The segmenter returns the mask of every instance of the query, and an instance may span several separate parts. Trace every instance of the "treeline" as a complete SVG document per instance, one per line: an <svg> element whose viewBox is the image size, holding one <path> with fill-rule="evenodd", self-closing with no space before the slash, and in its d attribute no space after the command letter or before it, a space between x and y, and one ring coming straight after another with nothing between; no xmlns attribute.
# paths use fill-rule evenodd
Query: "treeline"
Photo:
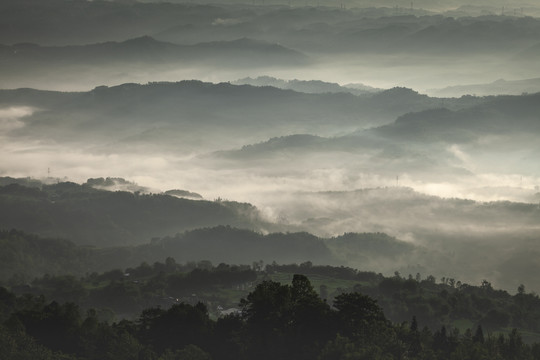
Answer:
<svg viewBox="0 0 540 360"><path fill-rule="evenodd" d="M59 359L80 360L93 359L108 360L137 359L141 360L204 359L224 360L261 359L305 360L356 359L391 360L396 359L502 360L511 359L529 360L540 359L540 344L526 345L518 332L514 330L507 335L486 335L481 326L462 332L454 328L442 327L433 332L413 318L409 322L393 323L387 319L381 307L369 296L356 292L344 293L336 297L331 305L320 298L306 276L296 274L289 286L272 281L263 281L240 302L241 309L239 313L221 317L216 320L209 317L207 306L202 303L191 304L179 303L167 309L153 307L143 310L136 320L123 320L112 324L101 321L92 309L81 315L80 307L72 303L47 302L43 296L18 296L0 287L0 357L8 359Z"/></svg>
<svg viewBox="0 0 540 360"><path fill-rule="evenodd" d="M281 265L274 262L265 266L266 272L271 273L279 272L286 273L294 273L306 275L320 275L338 279L349 280L365 281L376 284L386 278L380 273L361 271L348 267L343 266L319 265L313 265L312 261L308 261L297 265L299 264L289 264Z"/></svg>
<svg viewBox="0 0 540 360"><path fill-rule="evenodd" d="M230 265L222 263L215 266L209 261L178 263L169 256L164 262L142 263L138 267L120 268L101 273L92 272L80 277L69 275L46 275L24 283L10 282L11 290L20 295L24 294L41 295L59 302L73 302L85 309L95 308L100 318L109 320L125 318L132 319L145 308L159 306L166 308L181 302L192 304L200 301L206 305L212 317L220 316L223 310L237 307L239 299L261 281L276 279L290 279L291 274L302 274L316 281L318 295L330 304L343 293L358 292L368 295L377 301L391 321L399 323L416 317L418 321L432 330L445 326L449 328L456 327L462 331L479 326L490 332L509 332L513 327L527 332L526 337L528 341L537 341L540 337L540 298L534 293L527 293L524 286L519 287L517 293L513 295L503 290L494 289L487 280L479 286L468 285L451 278L442 278L438 281L430 275L423 279L420 275L404 277L397 273L388 278L379 273L362 271L343 266L313 265L310 261L299 264L280 265L274 262L266 265L260 260L248 265Z"/></svg>
<svg viewBox="0 0 540 360"><path fill-rule="evenodd" d="M400 275L386 278L375 284L359 286L355 289L372 296L377 299L390 318L396 321L403 321L416 314L419 321L432 328L447 324L463 327L481 324L486 329L490 331L498 331L503 329L516 328L527 330L538 334L540 330L540 299L535 293L526 293L523 284L515 295L511 295L507 291L494 289L488 281L484 280L480 286L473 286L450 279L441 278L440 283L436 283L436 279L432 276L422 279L409 277L403 279Z"/></svg>
<svg viewBox="0 0 540 360"><path fill-rule="evenodd" d="M390 277L372 272L359 271L348 267L318 266L308 262L300 264L280 265L274 263L266 266L268 272L297 273L309 276L318 275L341 279L358 281L356 285L348 288L341 288L332 293L325 294L325 298L332 299L344 291L359 291L376 299L387 315L393 321L398 322L410 320L414 316L422 323L433 330L442 326L458 326L463 328L481 325L489 331L517 328L540 334L540 297L534 293L527 293L524 285L518 287L516 294L512 295L506 291L493 288L486 279L478 286L467 284L455 279L443 277L438 281L432 274L424 278L420 274L404 276L397 273ZM321 289L321 295L326 290Z"/></svg>
<svg viewBox="0 0 540 360"><path fill-rule="evenodd" d="M305 232L293 233L273 233L264 235L254 231L225 226L218 226L211 228L204 228L187 231L170 237L155 238L145 245L100 248L75 245L72 241L55 237L41 237L18 230L0 230L0 283L24 283L44 274L56 275L69 274L77 276L84 276L88 273L133 267L144 262L153 263L171 257L180 262L187 262L204 259L217 263L250 263L255 259L262 259L267 262L275 260L284 263L312 260L321 263L332 263L334 258L330 250L326 247L324 240Z"/></svg>
<svg viewBox="0 0 540 360"><path fill-rule="evenodd" d="M169 257L164 263L156 262L151 265L145 262L138 267L112 270L99 274L94 272L80 278L70 275L51 276L46 275L26 284L12 285L11 289L17 294L24 294L52 299L60 303L69 302L75 303L83 309L95 309L101 319L133 318L146 307L160 306L166 308L181 302L190 303L203 302L210 307L213 314L219 314L218 307L224 308L236 306L240 297L228 296L227 291L231 289L252 287L257 278L257 272L247 265L236 265L220 264L214 267L210 261L191 262L184 264L177 264L175 260Z"/></svg>

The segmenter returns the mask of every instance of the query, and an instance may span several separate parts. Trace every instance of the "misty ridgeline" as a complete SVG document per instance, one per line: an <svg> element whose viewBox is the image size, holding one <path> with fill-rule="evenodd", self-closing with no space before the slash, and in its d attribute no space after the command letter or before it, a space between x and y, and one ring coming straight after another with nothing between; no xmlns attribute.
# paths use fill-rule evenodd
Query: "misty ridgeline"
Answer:
<svg viewBox="0 0 540 360"><path fill-rule="evenodd" d="M0 359L540 359L539 241L540 227L540 116L540 6L532 1L396 0L292 1L270 0L183 3L179 1L2 0L0 8Z"/></svg>

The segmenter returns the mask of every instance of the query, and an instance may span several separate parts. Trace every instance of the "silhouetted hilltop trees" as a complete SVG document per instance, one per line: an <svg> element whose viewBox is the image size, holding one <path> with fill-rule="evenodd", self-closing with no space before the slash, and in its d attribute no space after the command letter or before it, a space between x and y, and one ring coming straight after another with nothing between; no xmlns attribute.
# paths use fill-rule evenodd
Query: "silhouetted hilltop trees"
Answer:
<svg viewBox="0 0 540 360"><path fill-rule="evenodd" d="M389 321L376 300L359 292L346 292L335 297L332 305L321 299L306 275L295 274L290 285L268 280L260 282L240 303L240 312L214 319L209 316L207 305L201 302L191 304L180 302L167 308L149 307L140 312L137 320L124 320L110 324L99 319L95 310L88 310L84 316L79 306L71 302L49 302L42 296L16 296L4 288L0 288L0 356L10 358L75 359L215 359L334 359L355 358L378 359L509 359L531 360L540 358L540 344L527 345L516 328L505 334L495 335L485 331L481 325L462 332L455 328L443 326L432 332L413 316L409 322L395 323Z"/></svg>
<svg viewBox="0 0 540 360"><path fill-rule="evenodd" d="M419 274L402 277L397 271L393 277L341 266L315 265L309 261L298 264L279 265L275 262L264 266L264 261L255 261L250 265L214 265L208 260L179 263L169 256L164 262L144 263L126 268L117 268L102 273L88 272L80 277L69 275L44 276L21 282L21 278L14 277L8 283L16 294L43 295L58 302L75 302L84 309L95 308L102 319L131 318L146 307L153 306L169 307L180 302L195 303L200 300L207 305L212 316L224 315L223 310L236 307L238 300L260 282L275 279L290 281L295 273L307 276L317 284L317 293L326 301L331 302L346 292L360 292L376 299L390 320L397 323L407 321L413 316L424 325L435 331L442 326L458 328L462 331L479 325L490 333L516 328L526 331L527 342L539 338L540 298L534 293L527 293L523 285L519 286L515 295L493 288L486 279L478 286L469 285L453 278L441 278L439 282L431 275L424 278Z"/></svg>

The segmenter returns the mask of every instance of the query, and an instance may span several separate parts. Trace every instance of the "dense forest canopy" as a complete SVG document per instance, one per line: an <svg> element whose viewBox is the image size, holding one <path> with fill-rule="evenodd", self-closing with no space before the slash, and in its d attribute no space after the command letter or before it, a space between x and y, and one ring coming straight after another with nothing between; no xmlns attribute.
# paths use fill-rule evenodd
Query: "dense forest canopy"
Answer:
<svg viewBox="0 0 540 360"><path fill-rule="evenodd" d="M210 300L197 301L191 304L177 299L168 307L157 306L145 308L132 320L123 320L112 323L101 320L103 314L90 308L84 316L80 306L74 302L49 302L45 297L30 295L17 296L4 288L0 288L0 350L3 356L28 358L97 359L249 359L315 359L358 358L383 359L495 359L537 359L540 355L540 344L527 345L522 336L516 329L499 334L492 332L506 314L492 308L475 327L462 330L444 324L433 331L414 315L409 321L395 322L388 320L378 302L371 297L358 292L343 292L329 299L321 297L305 275L295 274L289 285L262 278L245 297L240 300L235 312L212 317L209 313ZM182 279L184 289L193 289L217 283L251 282L256 272L248 267L229 266L224 264L205 270L197 267L185 276L178 277L180 267L168 258L165 264L155 264L154 269L144 264L132 271L134 278L147 277L159 268L159 274L143 286L159 292L155 285L164 282L173 285ZM118 288L127 286L126 281L111 280L108 292L95 290L101 298L129 304L134 292L124 292L122 299ZM441 291L442 298L459 294L476 294L476 301L485 303L490 301L485 292L494 292L487 283L480 288L471 287ZM514 297L502 292L498 297L523 309L528 304L538 308L538 297L529 295L522 288ZM305 264L293 267L311 273L346 273L366 279L365 275L350 269L335 269ZM429 288L413 279L401 279L396 275L394 282L410 282L422 289ZM431 284L431 290L449 286L424 280ZM273 264L268 270L272 272L288 268ZM382 282L393 280L383 278L378 286L391 289ZM133 282L142 287L138 280ZM146 275L142 270L147 266Z"/></svg>

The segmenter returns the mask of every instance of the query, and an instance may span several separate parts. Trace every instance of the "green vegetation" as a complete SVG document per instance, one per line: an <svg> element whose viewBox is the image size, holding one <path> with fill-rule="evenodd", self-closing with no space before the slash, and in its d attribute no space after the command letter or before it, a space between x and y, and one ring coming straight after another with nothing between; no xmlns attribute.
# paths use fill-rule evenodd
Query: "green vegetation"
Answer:
<svg viewBox="0 0 540 360"><path fill-rule="evenodd" d="M330 239L322 239L305 232L263 234L253 231L221 225L185 231L174 236L154 237L150 243L134 246L85 247L59 237L42 237L17 230L0 231L0 283L5 286L0 292L0 354L2 358L107 359L137 358L142 359L249 359L253 358L308 359L364 358L375 359L524 359L540 359L540 298L520 285L515 295L493 288L486 279L477 287L452 278L441 278L439 282L431 275L424 278L420 274L404 276L396 272L392 277L342 266L318 265L313 263L331 263L336 248L373 257L392 259L411 250L412 246L382 233L362 234L349 233ZM3 207L3 223L38 227L44 232L81 231L78 226L105 226L91 232L92 236L114 237L117 232L132 233L141 227L132 220L160 223L173 217L158 219L164 212L151 213L143 209L164 206L172 212L185 208L229 214L234 219L255 209L246 204L193 201L162 195L101 191L88 186L66 183L51 185L3 178L8 184L0 187L0 202ZM219 259L226 259L231 263L252 265L228 265ZM168 335L167 329L175 329L176 336ZM289 264L280 266L273 258ZM53 334L43 329L58 329Z"/></svg>
<svg viewBox="0 0 540 360"><path fill-rule="evenodd" d="M239 312L212 319L209 315L208 306L199 301L194 304L179 302L169 307L151 306L141 311L135 320L123 320L111 323L99 319L97 310L89 309L84 316L79 306L73 302L47 302L43 296L24 295L17 296L4 288L0 288L0 354L1 358L82 359L256 359L424 359L502 359L540 359L540 344L526 345L517 329L513 329L507 334L492 335L479 324L474 331L469 328L463 332L456 328L443 326L432 332L414 317L408 322L394 323L388 320L378 302L369 296L358 292L347 292L337 295L330 306L328 301L321 298L305 275L294 274L290 285L268 280L261 281L245 298L241 299ZM252 274L253 270L223 264L210 270L195 269L186 276L174 272L160 276L172 285L176 280L188 286L202 286L200 281L212 283L218 280L230 284L230 275ZM172 259L167 259L160 274L178 267ZM134 273L149 271L148 265L141 265ZM125 299L121 302L127 306Z"/></svg>
<svg viewBox="0 0 540 360"><path fill-rule="evenodd" d="M101 273L90 272L80 278L71 275L43 276L27 282L20 282L21 278L13 277L9 283L11 290L19 295L28 294L40 296L60 302L75 302L85 310L96 309L102 319L134 319L139 312L148 307L168 307L182 302L194 305L198 302L204 303L212 320L220 317L225 310L237 308L239 301L263 281L290 283L296 273L307 276L321 298L330 304L343 293L359 292L375 299L392 322L399 323L415 318L423 325L434 331L444 326L464 332L480 325L491 334L508 333L515 327L525 332L528 343L540 339L540 299L535 293L527 293L524 287L519 288L517 294L512 295L505 291L493 289L486 280L479 287L444 278L438 284L433 276L422 279L421 275L402 277L398 274L388 277L371 272L365 272L346 267L320 266L307 262L301 264L279 265L275 263L265 265L260 260L250 265L229 265L221 263L215 267L210 261L179 263L169 256L165 262L143 263L136 267L120 268Z"/></svg>

